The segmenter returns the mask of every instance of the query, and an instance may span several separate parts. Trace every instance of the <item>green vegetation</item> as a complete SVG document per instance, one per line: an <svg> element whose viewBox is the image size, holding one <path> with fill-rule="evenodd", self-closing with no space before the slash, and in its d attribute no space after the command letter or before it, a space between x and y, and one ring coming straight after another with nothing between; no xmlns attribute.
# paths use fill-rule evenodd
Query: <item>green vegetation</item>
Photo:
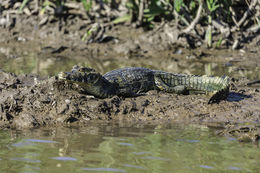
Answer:
<svg viewBox="0 0 260 173"><path fill-rule="evenodd" d="M102 23L102 19L113 24L131 23L138 27L143 27L147 29L155 29L158 24L163 23L170 23L174 21L181 33L190 34L190 33L194 34L207 45L207 47L211 48L214 42L215 47L221 47L221 44L227 39L234 43L238 40L242 40L235 36L234 32L249 31L255 33L259 32L260 24L260 2L257 0L204 0L142 0L127 0L123 1L119 0L73 0L69 1L61 0L30 0L24 0L20 2L19 11L20 13L25 12L25 8L29 5L32 10L33 5L37 4L38 9L38 14L43 15L49 10L48 15L53 15L57 17L61 20L62 16L78 16L76 15L85 16L84 20L89 20L94 23L98 21ZM90 34L87 28L85 37ZM199 33L198 29L204 31ZM231 47L236 48L237 44ZM10 3L14 3L11 0Z"/></svg>
<svg viewBox="0 0 260 173"><path fill-rule="evenodd" d="M85 10L88 11L91 9L92 5L92 0L81 0L81 1L83 5Z"/></svg>
<svg viewBox="0 0 260 173"><path fill-rule="evenodd" d="M27 4L29 0L23 0L23 1L19 9L20 13L26 4Z"/></svg>
<svg viewBox="0 0 260 173"><path fill-rule="evenodd" d="M217 0L206 0L208 9L210 13L209 12L208 19L208 28L206 34L207 45L208 47L212 47L212 16L213 12L220 6L217 4Z"/></svg>

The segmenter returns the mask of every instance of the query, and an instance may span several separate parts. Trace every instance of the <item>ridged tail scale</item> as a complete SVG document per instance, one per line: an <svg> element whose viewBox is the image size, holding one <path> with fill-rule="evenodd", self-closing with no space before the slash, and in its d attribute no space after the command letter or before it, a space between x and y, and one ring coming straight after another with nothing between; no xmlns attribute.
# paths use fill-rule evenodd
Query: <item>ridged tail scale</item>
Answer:
<svg viewBox="0 0 260 173"><path fill-rule="evenodd" d="M159 82L159 87L161 90L168 91L169 89L170 88L178 86L183 86L188 90L204 91L210 94L213 94L209 101L209 103L214 103L227 98L229 91L229 78L227 77L211 77L204 75L205 76L201 76L182 74L171 73L159 71L154 71L155 77L155 78L159 78L161 82Z"/></svg>

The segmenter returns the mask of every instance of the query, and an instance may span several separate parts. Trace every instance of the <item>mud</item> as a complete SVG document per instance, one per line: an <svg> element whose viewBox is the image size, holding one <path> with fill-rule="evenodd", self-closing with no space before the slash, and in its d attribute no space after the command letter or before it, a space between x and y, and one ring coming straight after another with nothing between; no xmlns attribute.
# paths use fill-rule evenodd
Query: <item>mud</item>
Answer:
<svg viewBox="0 0 260 173"><path fill-rule="evenodd" d="M116 97L105 99L98 99L88 95L81 94L78 87L59 80L54 77L38 81L36 76L22 75L18 76L8 73L0 72L0 88L1 92L0 99L1 110L0 123L1 128L15 128L20 129L44 126L71 125L83 125L91 120L114 121L126 121L138 123L162 123L177 122L210 124L220 122L225 126L236 123L243 123L247 122L255 123L260 121L260 94L258 89L244 87L232 88L227 100L222 101L218 104L208 104L209 96L205 95L179 95L153 91L148 92L147 95L133 98L126 98ZM234 129L232 132L226 130L226 134L232 135L240 133L233 133ZM256 139L259 137L258 133L249 139ZM254 133L260 128L254 125Z"/></svg>
<svg viewBox="0 0 260 173"><path fill-rule="evenodd" d="M38 18L18 16L14 28L0 28L1 35L0 44L1 68L8 72L0 71L0 129L15 128L20 129L47 126L59 126L84 125L90 121L111 121L137 123L167 124L172 122L189 123L200 123L219 128L223 128L218 134L233 136L244 141L248 140L253 141L258 140L260 132L257 124L260 120L260 95L257 83L250 87L246 85L259 78L260 53L258 49L260 37L259 35L241 49L236 51L224 50L192 49L189 39L174 37L175 29L167 25L148 32L142 29L123 25L106 27L106 35L102 42L98 43L94 41L90 44L89 40L94 38L82 39L86 31L87 24L77 17L72 20L68 20L62 31L58 29L57 21L51 22L46 25L38 26ZM116 97L105 99L99 99L79 93L78 88L59 81L54 76L60 71L69 71L76 61L80 65L90 66L103 73L113 69L128 66L140 66L172 72L198 74L219 75L226 74L233 78L233 82L228 99L217 104L208 104L209 96L205 95L178 95L154 91L150 91L146 95L133 98L126 98ZM32 62L25 62L20 58L29 55L37 60L32 69L27 68ZM24 63L25 69L21 71L20 63ZM250 125L239 126L250 122ZM46 75L52 76L47 80ZM13 62L7 66L8 61ZM40 76L34 74L42 74Z"/></svg>

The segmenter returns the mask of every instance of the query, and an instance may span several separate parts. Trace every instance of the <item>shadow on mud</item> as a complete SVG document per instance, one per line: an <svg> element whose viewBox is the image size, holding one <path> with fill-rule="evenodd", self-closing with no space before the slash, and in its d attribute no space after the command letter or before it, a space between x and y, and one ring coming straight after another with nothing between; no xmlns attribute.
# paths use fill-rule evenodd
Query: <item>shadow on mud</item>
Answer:
<svg viewBox="0 0 260 173"><path fill-rule="evenodd" d="M232 102L237 102L243 100L245 98L252 98L252 96L251 95L247 95L235 92L230 92L228 96L227 101Z"/></svg>

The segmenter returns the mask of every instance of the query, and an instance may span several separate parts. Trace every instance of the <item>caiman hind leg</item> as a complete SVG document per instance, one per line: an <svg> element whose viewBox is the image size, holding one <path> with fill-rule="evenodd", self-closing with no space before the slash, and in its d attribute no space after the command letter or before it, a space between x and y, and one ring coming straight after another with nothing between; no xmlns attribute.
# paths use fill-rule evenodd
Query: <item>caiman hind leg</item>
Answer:
<svg viewBox="0 0 260 173"><path fill-rule="evenodd" d="M155 84L158 90L164 91L169 93L184 94L189 94L189 92L186 86L183 85L169 86L163 81L162 80L160 77L156 76L154 77L155 83Z"/></svg>

